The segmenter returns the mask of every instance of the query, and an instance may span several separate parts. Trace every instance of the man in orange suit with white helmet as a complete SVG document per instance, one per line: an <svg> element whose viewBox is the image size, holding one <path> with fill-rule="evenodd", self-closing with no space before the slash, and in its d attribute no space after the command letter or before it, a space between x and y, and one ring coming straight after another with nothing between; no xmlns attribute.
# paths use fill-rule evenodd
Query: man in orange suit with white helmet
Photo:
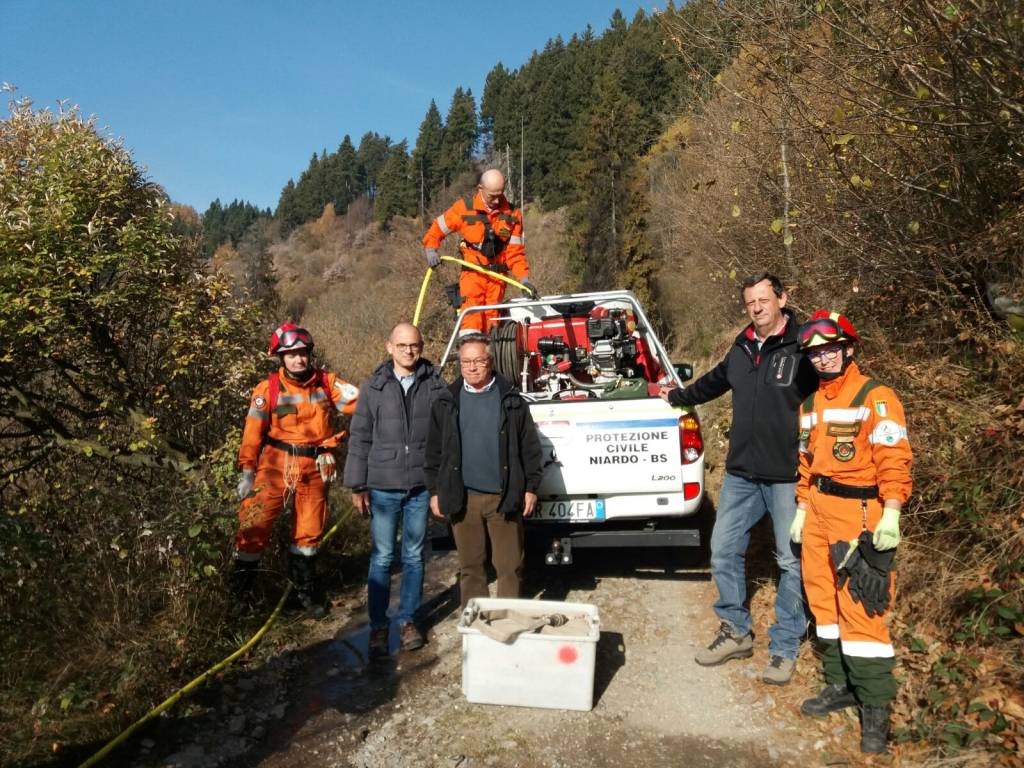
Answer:
<svg viewBox="0 0 1024 768"><path fill-rule="evenodd" d="M353 413L359 389L335 375L312 365L313 338L307 330L287 322L272 333L269 354L279 358L281 367L253 389L239 453L241 472L237 495L243 500L239 512L240 526L236 536L233 579L239 592L250 587L276 517L288 501L293 501L292 542L289 553L289 574L303 608L314 617L324 616L326 609L316 587L314 563L327 517L327 488L337 475L333 452L343 433L334 433L330 421L332 412Z"/></svg>

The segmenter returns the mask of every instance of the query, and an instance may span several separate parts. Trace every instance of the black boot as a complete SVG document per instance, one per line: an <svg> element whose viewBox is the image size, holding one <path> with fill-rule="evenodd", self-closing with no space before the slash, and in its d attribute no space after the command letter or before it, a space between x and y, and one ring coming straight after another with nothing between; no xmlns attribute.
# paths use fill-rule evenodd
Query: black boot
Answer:
<svg viewBox="0 0 1024 768"><path fill-rule="evenodd" d="M885 753L890 723L889 705L879 706L863 705L860 710L862 730L860 746L861 752L876 754Z"/></svg>
<svg viewBox="0 0 1024 768"><path fill-rule="evenodd" d="M295 596L302 609L311 617L316 619L323 618L326 614L326 607L323 600L318 593L315 571L315 555L307 556L297 553L289 552L289 573L293 586Z"/></svg>
<svg viewBox="0 0 1024 768"><path fill-rule="evenodd" d="M257 574L261 563L257 560L243 560L234 558L227 580L229 589L233 597L240 602L249 603L253 598Z"/></svg>
<svg viewBox="0 0 1024 768"><path fill-rule="evenodd" d="M830 713L850 707L857 706L858 703L852 691L844 685L834 684L829 684L814 698L805 700L800 707L801 714L816 717L823 717Z"/></svg>

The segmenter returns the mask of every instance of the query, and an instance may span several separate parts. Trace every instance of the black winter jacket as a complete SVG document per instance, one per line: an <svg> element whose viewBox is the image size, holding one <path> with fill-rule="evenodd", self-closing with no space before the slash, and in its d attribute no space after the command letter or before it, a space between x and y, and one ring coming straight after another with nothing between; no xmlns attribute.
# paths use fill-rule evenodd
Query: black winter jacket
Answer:
<svg viewBox="0 0 1024 768"><path fill-rule="evenodd" d="M500 392L502 412L499 429L499 452L503 475L501 497L498 509L507 520L522 514L524 492L537 492L542 474L542 453L538 434L527 404L510 382L495 373L495 385ZM440 510L455 523L465 515L467 494L461 475L462 456L459 423L459 402L464 380L460 377L433 402L424 466L426 486L430 494L438 496Z"/></svg>
<svg viewBox="0 0 1024 768"><path fill-rule="evenodd" d="M432 403L446 387L431 363L420 359L415 370L415 380L407 395L395 375L393 362L389 360L380 365L360 389L360 396L352 419L344 475L344 484L352 489L407 490L424 487L423 460Z"/></svg>
<svg viewBox="0 0 1024 768"><path fill-rule="evenodd" d="M726 471L754 481L793 482L797 477L799 408L804 399L817 389L818 377L806 356L802 354L797 341L798 321L790 310L782 309L788 319L783 334L766 338L759 352L752 324L738 335L726 356L717 366L684 389L673 390L669 398L671 405L699 405L732 391L732 413Z"/></svg>

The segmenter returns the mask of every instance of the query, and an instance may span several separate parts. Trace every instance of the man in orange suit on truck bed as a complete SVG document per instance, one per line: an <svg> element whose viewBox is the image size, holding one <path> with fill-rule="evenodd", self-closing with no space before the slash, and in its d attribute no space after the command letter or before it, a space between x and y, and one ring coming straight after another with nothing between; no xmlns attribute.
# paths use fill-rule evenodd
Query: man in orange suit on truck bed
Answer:
<svg viewBox="0 0 1024 768"><path fill-rule="evenodd" d="M494 273L511 276L525 287L532 298L538 298L538 293L530 279L524 244L522 213L510 205L504 194L505 178L498 169L490 169L481 176L475 195L460 199L433 221L423 239L426 262L432 269L442 264L438 250L443 240L454 232L460 236L460 259ZM458 284L461 310L476 306L500 303L504 297L506 281L463 267ZM498 312L479 312L464 318L460 333L488 333L488 321Z"/></svg>

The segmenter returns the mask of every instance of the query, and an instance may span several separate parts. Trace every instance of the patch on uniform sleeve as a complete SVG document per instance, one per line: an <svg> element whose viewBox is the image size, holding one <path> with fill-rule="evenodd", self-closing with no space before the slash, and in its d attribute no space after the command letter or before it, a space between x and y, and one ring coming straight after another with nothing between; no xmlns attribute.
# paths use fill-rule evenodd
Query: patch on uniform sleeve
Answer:
<svg viewBox="0 0 1024 768"><path fill-rule="evenodd" d="M267 406L267 401L261 396L256 396L253 400L253 406L258 409L263 409Z"/></svg>
<svg viewBox="0 0 1024 768"><path fill-rule="evenodd" d="M887 401L883 400L876 400L874 406L874 408L877 415L882 418L886 418L888 414L887 409Z"/></svg>
<svg viewBox="0 0 1024 768"><path fill-rule="evenodd" d="M883 420L876 425L870 436L870 441L875 444L879 444L889 446L894 446L903 440L907 439L907 431L905 427L891 420Z"/></svg>
<svg viewBox="0 0 1024 768"><path fill-rule="evenodd" d="M340 391L340 402L342 405L350 403L358 398L359 391L357 387L349 383L336 380L334 386Z"/></svg>

